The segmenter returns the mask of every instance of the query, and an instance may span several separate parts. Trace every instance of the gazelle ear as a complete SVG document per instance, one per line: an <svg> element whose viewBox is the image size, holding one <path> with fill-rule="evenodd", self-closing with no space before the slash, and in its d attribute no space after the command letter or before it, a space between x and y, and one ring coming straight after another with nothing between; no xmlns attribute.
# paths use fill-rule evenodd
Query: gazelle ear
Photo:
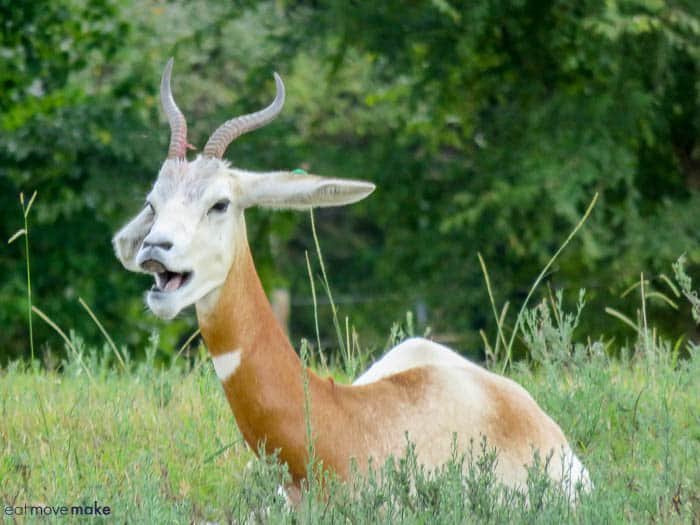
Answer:
<svg viewBox="0 0 700 525"><path fill-rule="evenodd" d="M126 269L135 272L145 272L135 262L136 255L142 244L145 237L150 231L154 222L154 215L152 210L147 206L131 221L122 228L112 239L112 243L117 257Z"/></svg>
<svg viewBox="0 0 700 525"><path fill-rule="evenodd" d="M243 207L259 206L280 209L296 209L303 210L315 207L339 206L354 203L368 196L375 188L374 184L362 181L321 177L304 173L282 172L261 173L239 172L239 179L241 187L241 200Z"/></svg>

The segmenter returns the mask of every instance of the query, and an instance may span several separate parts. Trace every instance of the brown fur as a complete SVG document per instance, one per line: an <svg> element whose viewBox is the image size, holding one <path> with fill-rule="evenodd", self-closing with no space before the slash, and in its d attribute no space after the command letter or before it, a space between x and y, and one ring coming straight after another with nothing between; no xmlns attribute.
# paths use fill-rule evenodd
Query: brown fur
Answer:
<svg viewBox="0 0 700 525"><path fill-rule="evenodd" d="M200 314L199 319L201 330L210 352L214 356L240 348L242 354L240 366L224 385L224 390L244 439L255 450L262 444L268 453L279 450L281 460L287 463L295 483L306 476L307 453L303 382L301 362L275 319L258 278L249 250L244 250L233 265L214 310L205 316ZM354 387L339 385L321 378L308 369L313 434L316 454L323 464L344 478L349 474L350 458L354 457L361 463L367 459L368 446L377 432L376 414L368 420L360 416L366 413L368 401L396 398L407 404L415 403L421 394L427 373L419 368L398 374L376 384Z"/></svg>
<svg viewBox="0 0 700 525"><path fill-rule="evenodd" d="M454 432L459 435L460 447L465 451L470 439L478 443L482 435L499 450L499 471L503 481L511 485L524 482L524 465L530 463L534 447L547 452L569 446L558 426L543 412L525 390L515 383L470 364L454 372L428 364L404 370L368 384L351 386L336 384L307 370L315 454L322 465L344 479L348 479L352 458L363 471L370 456L376 464L405 451L407 431L416 442L418 457L432 467L444 460ZM225 393L244 439L256 452L261 444L269 454L278 450L280 459L287 464L295 485L305 478L308 460L302 364L275 318L257 275L247 243L235 259L215 306L208 312L198 311L201 330L212 357L239 350L241 357L239 366L223 385Z"/></svg>
<svg viewBox="0 0 700 525"><path fill-rule="evenodd" d="M494 408L492 443L498 448L512 447L516 444L520 444L519 452L527 464L531 458L533 448L542 448L542 443L546 444L545 450L557 449L563 445L567 445L567 441L559 428L536 403L524 389L511 381L499 377L499 382L491 381L485 382L485 390Z"/></svg>

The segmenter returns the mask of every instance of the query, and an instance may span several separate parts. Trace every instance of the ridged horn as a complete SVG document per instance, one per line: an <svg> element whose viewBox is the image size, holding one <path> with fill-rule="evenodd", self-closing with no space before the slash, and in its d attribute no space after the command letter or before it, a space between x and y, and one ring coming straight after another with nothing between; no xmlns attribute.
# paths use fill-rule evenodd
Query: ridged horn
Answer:
<svg viewBox="0 0 700 525"><path fill-rule="evenodd" d="M267 107L257 112L233 118L224 123L212 134L204 148L203 153L204 157L217 158L221 159L229 144L238 137L246 133L264 126L270 122L279 115L283 107L285 98L285 89L282 80L278 74L274 72L274 77L276 85L276 96L272 103Z"/></svg>
<svg viewBox="0 0 700 525"><path fill-rule="evenodd" d="M187 146L187 125L185 117L176 104L173 97L171 89L171 76L174 59L171 57L166 64L161 81L160 94L162 107L168 119L171 131L171 136L167 159L184 159Z"/></svg>

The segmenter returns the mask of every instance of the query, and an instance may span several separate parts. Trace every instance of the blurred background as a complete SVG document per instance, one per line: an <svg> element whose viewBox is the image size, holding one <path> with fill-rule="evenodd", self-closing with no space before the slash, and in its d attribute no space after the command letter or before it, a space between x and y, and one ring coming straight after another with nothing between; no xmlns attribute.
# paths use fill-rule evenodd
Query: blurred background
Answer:
<svg viewBox="0 0 700 525"><path fill-rule="evenodd" d="M197 326L192 310L165 325L144 308L143 295L152 279L125 271L113 255L110 238L140 208L166 154L170 132L159 107L158 84L167 57L175 56L173 92L190 125L189 141L200 149L212 131L231 116L259 109L274 97L273 71L280 72L287 86L287 105L278 121L231 144L226 155L236 166L256 170L303 168L315 174L371 180L379 188L369 199L349 207L316 211L315 220L333 294L341 316L356 327L362 345L383 349L393 323L411 312L417 333L430 326L433 336L475 356L483 350L479 329L495 335L495 325L477 253L486 260L497 304L511 303L509 325L535 278L578 221L596 192L600 198L589 220L551 270L541 291L563 289L566 303L574 305L580 288L588 290L581 337L633 338L635 333L603 310L609 305L633 317L640 304L638 290L624 295L645 273L649 289L674 299L664 278L679 255L686 254L691 276L700 270L700 3L695 0L540 0L228 1L67 0L20 2L0 0L0 234L0 363L29 354L24 240L5 243L24 223L18 194L38 193L28 218L33 302L67 332L72 330L94 346L104 340L78 299L84 299L117 343L137 355L153 329L161 330L160 352L171 353ZM319 272L308 213L252 211L247 218L252 250L266 289L290 294L290 338L315 340L314 309L304 253L309 251L315 276ZM647 306L661 330L677 337L694 329L684 303L651 296ZM39 355L62 353L63 343L51 328L35 316L34 333ZM317 279L321 339L334 349L335 337L325 292Z"/></svg>

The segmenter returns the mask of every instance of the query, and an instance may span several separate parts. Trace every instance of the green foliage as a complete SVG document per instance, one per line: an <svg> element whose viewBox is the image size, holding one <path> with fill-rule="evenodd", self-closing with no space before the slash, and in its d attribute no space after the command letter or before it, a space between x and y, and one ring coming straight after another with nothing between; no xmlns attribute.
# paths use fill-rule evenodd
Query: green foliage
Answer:
<svg viewBox="0 0 700 525"><path fill-rule="evenodd" d="M542 467L557 458L539 458L528 474L528 495L499 486L494 475L495 457L487 442L475 443L465 455L457 454L437 472L426 472L417 462L414 448L408 442L405 455L374 467L370 477L355 477L346 485L332 478L307 486L302 504L293 512L276 489L290 479L287 470L272 457L255 458L242 442L210 363L201 357L187 363L173 359L160 366L156 364L157 336L153 336L141 364L128 360L125 369L116 369L113 350L86 347L79 337L71 336L72 350L62 364L60 375L50 368L33 371L18 360L0 371L0 415L6 423L0 430L0 501L3 505L85 503L109 504L117 521L159 523L221 522L300 523L451 523L695 523L700 517L700 424L695 410L700 393L698 347L685 359L674 363L669 345L662 339L645 348L639 340L618 352L623 358L611 358L599 342L581 341L574 335L583 305L581 295L575 313L566 313L562 295L555 293L549 306L540 305L528 312L523 334L537 366L517 362L513 376L563 428L574 449L590 472L596 488L589 494L582 494L574 511L563 492L544 475Z"/></svg>
<svg viewBox="0 0 700 525"><path fill-rule="evenodd" d="M532 281L579 219L595 192L601 197L588 223L546 277L555 288L586 289L591 312L582 327L595 338L610 325L603 307L622 308L621 294L643 271L657 287L668 263L685 252L690 275L700 266L700 230L696 227L700 198L700 6L696 1L625 0L470 2L462 0L364 3L321 1L154 2L150 0L67 0L18 4L0 0L4 28L0 45L0 235L7 240L21 225L16 195L40 192L32 217L32 293L34 303L66 330L76 328L94 345L103 337L77 300L82 297L118 344L140 349L154 325L162 331L161 348L170 351L195 328L191 313L166 326L144 313L141 295L149 279L125 273L111 253L110 236L138 207L164 156L168 133L158 106L158 77L168 56L175 56L174 92L190 123L190 142L199 146L223 119L264 105L271 96L271 70L280 71L288 87L288 106L278 122L233 144L227 156L237 165L250 169L302 168L315 173L373 180L379 188L370 199L346 209L318 211L316 218L336 308L328 308L322 297L318 305L323 346L336 349L338 327L329 321L350 317L370 346L381 347L388 325L413 309L418 333L430 325L438 337L476 351L479 330L495 326L476 253L481 251L499 295L495 303L520 303ZM316 331L305 254L315 252L312 230L304 215L254 210L248 222L257 265L266 286L290 286L293 295L292 338L309 337ZM0 324L0 360L27 354L26 329L27 292L19 242L0 250ZM695 327L654 299L649 305L667 333L691 332ZM39 354L62 346L44 322L33 326Z"/></svg>
<svg viewBox="0 0 700 525"><path fill-rule="evenodd" d="M0 105L0 191L2 221L0 231L8 239L21 224L16 204L17 193L38 190L32 234L34 302L65 330L77 326L94 344L102 339L98 329L87 317L77 298L84 298L117 341L138 348L156 322L144 312L142 294L149 280L125 273L113 256L110 239L120 224L138 208L162 161L169 133L159 117L157 86L162 65L169 54L177 54L176 94L185 108L196 106L198 111L187 111L191 119L191 141L197 143L232 111L243 111L259 101L250 88L239 107L232 108L231 85L244 82L263 83L256 68L234 66L255 57L256 35L247 43L225 44L222 34L240 31L248 22L232 16L240 7L255 11L248 2L210 9L206 2L164 6L150 2L99 2L77 1L4 6L7 14L0 61L4 93ZM26 293L18 264L24 256L19 246L13 245L0 254L0 270L9 277L0 283L0 321L6 328L0 336L0 358L27 353L25 334ZM190 315L162 329L163 346L169 350L177 346L177 340L193 330L194 321ZM46 351L47 341L61 349L48 326L39 323L36 338ZM226 55L228 67L221 76L222 61L209 63L208 53ZM210 82L205 82L190 73L203 63ZM275 220L270 228L283 235L284 220ZM187 52L176 53L178 42ZM205 113L210 120L202 122L200 115Z"/></svg>
<svg viewBox="0 0 700 525"><path fill-rule="evenodd" d="M681 288L682 293L691 305L692 316L696 323L700 324L700 299L697 292L692 288L692 279L686 274L685 267L686 259L684 255L674 263L673 268L675 276Z"/></svg>
<svg viewBox="0 0 700 525"><path fill-rule="evenodd" d="M580 291L575 314L565 312L563 308L563 292L559 289L549 304L544 300L536 307L525 311L523 315L523 340L529 352L529 356L536 362L554 362L565 363L570 360L574 350L573 335L580 322L580 316L585 304L585 290Z"/></svg>
<svg viewBox="0 0 700 525"><path fill-rule="evenodd" d="M635 280L639 272L657 273L684 250L693 264L700 262L695 212L698 205L698 123L699 16L698 3L619 2L419 2L385 2L360 9L348 2L321 2L323 8L296 7L292 12L320 31L311 36L327 44L336 55L330 73L353 109L341 115L358 121L365 110L380 116L382 127L356 126L352 140L343 139L345 151L353 147L363 162L355 174L372 177L384 194L368 204L371 217L382 229L381 258L368 279L384 282L391 291L407 290L404 300L425 299L431 308L430 323L438 333L487 323L486 299L473 251L481 250L505 298L522 295L522 287L543 267L566 231L574 225L595 191L600 193L599 205L576 246L563 256L550 279L558 286L589 288L589 300L597 309L616 300L608 292ZM328 140L339 140L332 115L316 135L327 129ZM608 322L601 316L591 330ZM363 91L354 90L361 79Z"/></svg>

